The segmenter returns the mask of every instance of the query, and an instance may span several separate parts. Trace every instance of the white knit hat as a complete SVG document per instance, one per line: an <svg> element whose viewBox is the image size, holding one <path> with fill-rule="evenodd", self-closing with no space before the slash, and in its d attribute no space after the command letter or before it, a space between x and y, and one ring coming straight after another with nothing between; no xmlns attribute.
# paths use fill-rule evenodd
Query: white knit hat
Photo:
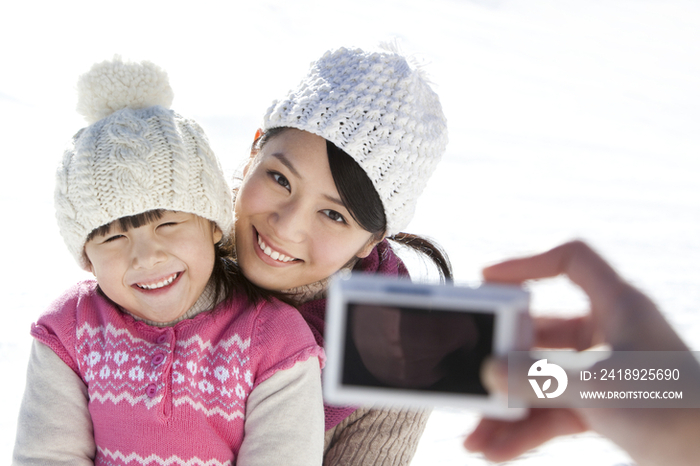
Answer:
<svg viewBox="0 0 700 466"><path fill-rule="evenodd" d="M218 160L213 153L204 132L196 122L186 119L169 109L173 96L165 71L150 62L130 63L117 56L112 60L94 65L91 70L80 78L78 85L78 110L92 124L75 135L58 169L55 196L56 215L60 231L71 253L83 269L88 266L83 251L87 237L93 230L120 218L139 214L150 210L161 209L191 213L215 222L225 236L229 235L233 222L231 192Z"/></svg>
<svg viewBox="0 0 700 466"><path fill-rule="evenodd" d="M292 127L313 133L330 141L350 155L366 172L381 198L387 220L387 233L390 237L405 228L412 218L417 200L445 150L447 139L446 121L437 94L430 88L421 71L410 67L405 58L395 52L368 52L358 49L341 48L327 53L313 64L306 78L282 100L274 102L264 117L263 131L278 127Z"/></svg>

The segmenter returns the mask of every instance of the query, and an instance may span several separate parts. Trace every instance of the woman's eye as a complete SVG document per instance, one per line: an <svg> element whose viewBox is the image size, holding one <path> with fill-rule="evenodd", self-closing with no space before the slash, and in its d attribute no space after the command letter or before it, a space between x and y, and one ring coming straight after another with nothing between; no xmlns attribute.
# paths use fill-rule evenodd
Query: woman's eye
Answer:
<svg viewBox="0 0 700 466"><path fill-rule="evenodd" d="M103 243L107 243L112 242L116 240L125 237L122 235L114 235L107 237L103 242Z"/></svg>
<svg viewBox="0 0 700 466"><path fill-rule="evenodd" d="M322 211L323 213L333 221L346 224L347 223L345 219L341 214L336 211L328 209Z"/></svg>
<svg viewBox="0 0 700 466"><path fill-rule="evenodd" d="M286 177L281 174L277 172L270 171L269 173L272 178L281 186L288 190L290 189L290 184Z"/></svg>

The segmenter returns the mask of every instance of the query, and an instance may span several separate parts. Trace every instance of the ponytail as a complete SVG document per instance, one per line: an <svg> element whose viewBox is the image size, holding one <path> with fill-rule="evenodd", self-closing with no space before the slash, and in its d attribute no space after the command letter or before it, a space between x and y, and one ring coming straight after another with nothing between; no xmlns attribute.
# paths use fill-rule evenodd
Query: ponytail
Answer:
<svg viewBox="0 0 700 466"><path fill-rule="evenodd" d="M431 259L436 266L442 283L452 283L453 279L452 267L446 252L438 245L432 241L417 235L402 232L388 238L390 240L419 252Z"/></svg>

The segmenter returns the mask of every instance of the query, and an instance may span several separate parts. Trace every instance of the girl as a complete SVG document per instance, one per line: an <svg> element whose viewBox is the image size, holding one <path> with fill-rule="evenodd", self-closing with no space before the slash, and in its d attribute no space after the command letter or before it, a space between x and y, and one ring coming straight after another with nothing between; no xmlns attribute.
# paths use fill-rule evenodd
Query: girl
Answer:
<svg viewBox="0 0 700 466"><path fill-rule="evenodd" d="M270 465L284 458L284 464L321 464L323 421L319 366L324 354L296 309L275 301L252 304L242 296L242 280L229 257L232 202L224 176L200 126L168 109L173 97L164 72L151 63L125 63L117 59L94 66L79 82L79 107L92 124L77 133L57 172L56 213L62 236L78 263L97 278L77 284L56 301L32 328L34 342L20 417L13 464Z"/></svg>
<svg viewBox="0 0 700 466"><path fill-rule="evenodd" d="M400 232L411 220L418 197L443 153L447 142L446 123L438 98L419 71L411 68L403 57L393 52L372 53L343 48L327 53L313 65L307 77L283 99L274 103L265 115L262 129L258 131L235 201L235 239L237 260L247 279L266 290L281 292L297 303L319 344L323 344L326 287L329 277L342 269L407 276L406 269L385 238L417 248L435 261L444 279L452 278L448 259L427 240ZM325 406L326 424L324 464L409 464L429 413Z"/></svg>

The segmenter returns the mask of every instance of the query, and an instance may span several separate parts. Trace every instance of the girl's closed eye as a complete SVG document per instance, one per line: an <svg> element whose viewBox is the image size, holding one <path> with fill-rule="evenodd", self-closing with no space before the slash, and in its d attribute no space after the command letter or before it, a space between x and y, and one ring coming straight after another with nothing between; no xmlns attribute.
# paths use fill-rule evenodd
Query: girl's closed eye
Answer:
<svg viewBox="0 0 700 466"><path fill-rule="evenodd" d="M116 235L106 236L102 243L108 243L113 242L121 238L124 238L124 235L120 234L114 234Z"/></svg>

